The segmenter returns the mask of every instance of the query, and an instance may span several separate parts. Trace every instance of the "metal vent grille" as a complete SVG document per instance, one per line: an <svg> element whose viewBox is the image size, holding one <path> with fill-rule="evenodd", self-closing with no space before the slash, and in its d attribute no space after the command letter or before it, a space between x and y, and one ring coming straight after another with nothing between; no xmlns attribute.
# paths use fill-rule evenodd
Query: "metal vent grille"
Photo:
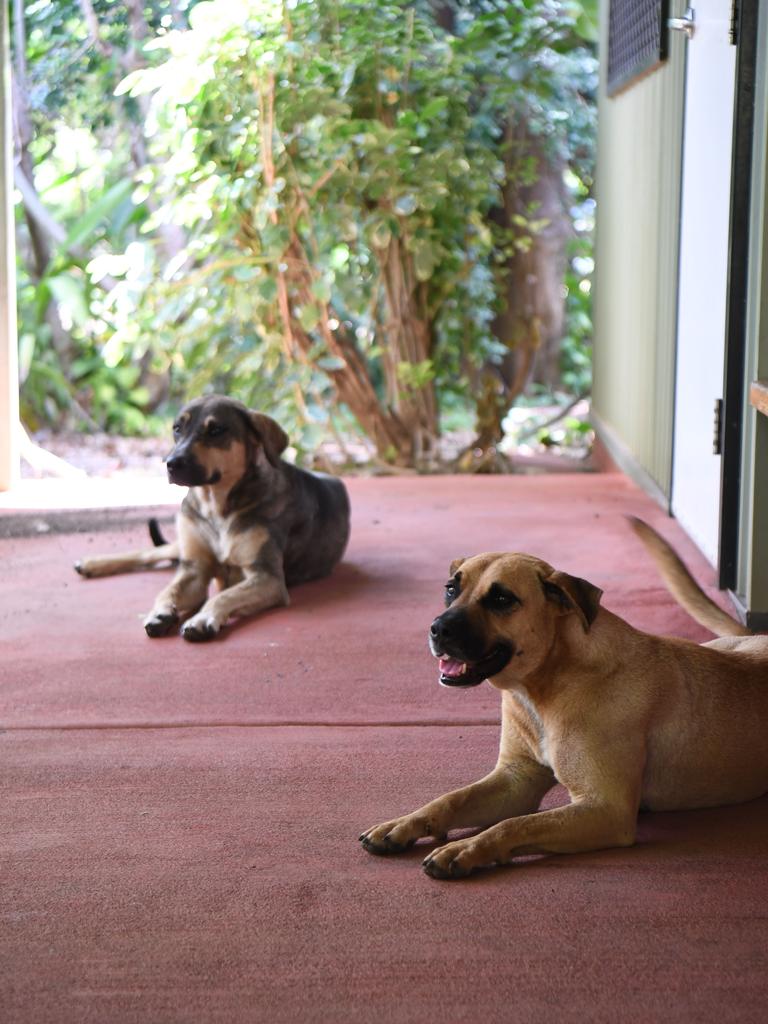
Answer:
<svg viewBox="0 0 768 1024"><path fill-rule="evenodd" d="M609 95L613 95L660 64L667 57L667 18L668 0L611 0L609 11L609 38L607 83Z"/></svg>

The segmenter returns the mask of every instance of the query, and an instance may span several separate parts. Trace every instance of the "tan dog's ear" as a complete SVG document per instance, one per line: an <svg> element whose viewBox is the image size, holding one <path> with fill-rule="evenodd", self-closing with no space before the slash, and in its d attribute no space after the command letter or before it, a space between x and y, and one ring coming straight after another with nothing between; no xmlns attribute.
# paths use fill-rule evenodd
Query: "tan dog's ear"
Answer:
<svg viewBox="0 0 768 1024"><path fill-rule="evenodd" d="M591 625L598 613L602 590L585 580L556 570L549 577L541 579L547 599L557 602L564 612L576 611L581 621L585 632L589 631Z"/></svg>
<svg viewBox="0 0 768 1024"><path fill-rule="evenodd" d="M267 415L249 410L249 417L251 425L261 441L266 455L272 465L277 465L281 454L288 445L288 437L279 424Z"/></svg>
<svg viewBox="0 0 768 1024"><path fill-rule="evenodd" d="M455 559L451 562L449 572L452 578L456 573L460 567L467 559L463 557Z"/></svg>

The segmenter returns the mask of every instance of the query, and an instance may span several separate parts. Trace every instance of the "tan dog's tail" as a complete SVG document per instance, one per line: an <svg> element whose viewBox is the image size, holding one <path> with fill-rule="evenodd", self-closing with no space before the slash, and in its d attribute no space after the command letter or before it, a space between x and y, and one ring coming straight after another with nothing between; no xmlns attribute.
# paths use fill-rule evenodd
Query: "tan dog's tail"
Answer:
<svg viewBox="0 0 768 1024"><path fill-rule="evenodd" d="M723 610L706 595L672 547L648 524L636 517L628 516L630 524L650 555L659 571L666 586L678 603L700 624L718 636L744 636L753 635L751 631Z"/></svg>

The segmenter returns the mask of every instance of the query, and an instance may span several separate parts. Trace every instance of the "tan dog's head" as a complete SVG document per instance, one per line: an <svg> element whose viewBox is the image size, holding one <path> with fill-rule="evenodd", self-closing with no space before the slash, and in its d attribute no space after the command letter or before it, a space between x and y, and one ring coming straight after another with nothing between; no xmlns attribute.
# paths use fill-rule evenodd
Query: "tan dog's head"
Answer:
<svg viewBox="0 0 768 1024"><path fill-rule="evenodd" d="M248 468L261 460L276 465L289 440L281 427L268 416L251 410L238 401L219 395L209 395L192 401L183 408L173 424L174 447L165 459L170 482L189 487L220 484L231 488L245 473Z"/></svg>
<svg viewBox="0 0 768 1024"><path fill-rule="evenodd" d="M587 632L598 612L601 590L586 581L555 570L547 562L529 555L514 553L488 553L452 562L451 577L445 587L447 609L432 622L429 639L431 651L439 660L441 684L454 687L474 686L487 679L501 690L522 681L541 666L551 650L564 616L574 616Z"/></svg>

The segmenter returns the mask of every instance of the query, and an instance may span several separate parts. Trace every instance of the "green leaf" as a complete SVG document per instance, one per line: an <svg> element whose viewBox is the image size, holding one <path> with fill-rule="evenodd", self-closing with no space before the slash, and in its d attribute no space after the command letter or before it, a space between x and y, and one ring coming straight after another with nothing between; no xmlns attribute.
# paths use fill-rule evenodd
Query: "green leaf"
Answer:
<svg viewBox="0 0 768 1024"><path fill-rule="evenodd" d="M130 195L135 185L131 178L126 178L108 189L87 211L75 224L60 247L65 251L81 246L90 241L104 221L108 221L112 215Z"/></svg>
<svg viewBox="0 0 768 1024"><path fill-rule="evenodd" d="M77 279L71 275L62 274L47 278L47 283L54 298L57 302L66 307L73 321L81 327L85 324L89 316L88 304L86 298L86 287L83 279Z"/></svg>
<svg viewBox="0 0 768 1024"><path fill-rule="evenodd" d="M416 198L412 193L408 193L397 198L394 203L394 208L397 213L402 216L409 216L413 214L419 206Z"/></svg>
<svg viewBox="0 0 768 1024"><path fill-rule="evenodd" d="M330 301L331 295L331 285L326 279L318 278L312 283L311 290L313 295L321 302L326 303Z"/></svg>
<svg viewBox="0 0 768 1024"><path fill-rule="evenodd" d="M259 277L261 272L259 267L252 265L244 264L233 268L232 273L233 278L240 282L250 282Z"/></svg>
<svg viewBox="0 0 768 1024"><path fill-rule="evenodd" d="M19 377L22 382L26 380L30 372L35 352L36 340L34 332L25 332L19 336L18 356L19 368Z"/></svg>
<svg viewBox="0 0 768 1024"><path fill-rule="evenodd" d="M384 220L379 220L373 225L370 231L370 238L372 246L379 249L386 249L391 242L392 233L388 222Z"/></svg>
<svg viewBox="0 0 768 1024"><path fill-rule="evenodd" d="M329 355L322 356L316 361L316 365L321 369L327 372L336 371L344 369L345 363L339 356Z"/></svg>
<svg viewBox="0 0 768 1024"><path fill-rule="evenodd" d="M299 321L306 332L310 331L316 326L320 319L321 313L320 307L315 304L310 304L303 306L299 314Z"/></svg>
<svg viewBox="0 0 768 1024"><path fill-rule="evenodd" d="M344 245L336 245L331 251L329 259L329 266L334 270L341 270L348 264L350 253L348 246Z"/></svg>
<svg viewBox="0 0 768 1024"><path fill-rule="evenodd" d="M256 282L256 289L261 298L267 302L272 302L277 298L278 290L277 283L274 278L270 277L263 277Z"/></svg>
<svg viewBox="0 0 768 1024"><path fill-rule="evenodd" d="M262 231L261 237L266 255L274 259L278 259L284 252L288 245L290 236L288 228L279 224L268 224Z"/></svg>
<svg viewBox="0 0 768 1024"><path fill-rule="evenodd" d="M421 119L429 120L435 117L448 107L449 99L447 96L439 96L426 103L420 112Z"/></svg>
<svg viewBox="0 0 768 1024"><path fill-rule="evenodd" d="M147 387L143 386L139 386L130 390L128 398L129 397L130 401L136 405L142 407L147 405L150 400L150 393Z"/></svg>
<svg viewBox="0 0 768 1024"><path fill-rule="evenodd" d="M426 282L432 277L436 263L436 254L433 248L427 244L423 244L418 247L414 253L414 269L416 276L419 281Z"/></svg>

